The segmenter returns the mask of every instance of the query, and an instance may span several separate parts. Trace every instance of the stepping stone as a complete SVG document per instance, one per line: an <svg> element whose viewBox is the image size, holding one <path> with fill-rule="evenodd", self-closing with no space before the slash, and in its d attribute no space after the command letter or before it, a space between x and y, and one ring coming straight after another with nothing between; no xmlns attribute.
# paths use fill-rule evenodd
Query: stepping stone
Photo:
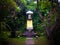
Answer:
<svg viewBox="0 0 60 45"><path fill-rule="evenodd" d="M34 41L33 38L26 38L25 44L28 45L34 45Z"/></svg>

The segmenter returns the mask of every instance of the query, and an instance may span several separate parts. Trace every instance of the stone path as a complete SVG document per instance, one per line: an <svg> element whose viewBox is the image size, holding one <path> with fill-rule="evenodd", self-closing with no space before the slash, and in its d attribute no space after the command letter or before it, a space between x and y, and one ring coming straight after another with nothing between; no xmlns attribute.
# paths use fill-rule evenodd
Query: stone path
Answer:
<svg viewBox="0 0 60 45"><path fill-rule="evenodd" d="M34 41L33 38L26 38L25 44L28 45L34 45Z"/></svg>

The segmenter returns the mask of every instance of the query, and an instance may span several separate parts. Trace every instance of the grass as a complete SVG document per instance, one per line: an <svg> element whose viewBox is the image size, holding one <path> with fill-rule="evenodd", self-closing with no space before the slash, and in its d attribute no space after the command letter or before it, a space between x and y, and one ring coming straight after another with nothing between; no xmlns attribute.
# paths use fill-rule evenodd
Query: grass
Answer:
<svg viewBox="0 0 60 45"><path fill-rule="evenodd" d="M22 37L18 38L10 38L9 41L9 45L25 45L25 42L26 38L25 37ZM47 38L45 36L41 36L40 38L39 36L39 39L34 38L35 44L36 45L49 45Z"/></svg>
<svg viewBox="0 0 60 45"><path fill-rule="evenodd" d="M19 37L21 38L10 38L9 41L9 45L25 45L25 38L23 37Z"/></svg>
<svg viewBox="0 0 60 45"><path fill-rule="evenodd" d="M49 45L49 43L46 37L45 36L41 36L41 37L38 38L40 39L34 39L35 41L35 45Z"/></svg>
<svg viewBox="0 0 60 45"><path fill-rule="evenodd" d="M10 38L8 39L9 45L25 45L25 42L26 38L24 37L21 37L17 38ZM48 41L46 37L47 36L40 36L39 39L35 38L36 37L33 38L35 42L35 45L49 45ZM6 33L9 35L10 35L10 33ZM5 31L4 34L6 34Z"/></svg>

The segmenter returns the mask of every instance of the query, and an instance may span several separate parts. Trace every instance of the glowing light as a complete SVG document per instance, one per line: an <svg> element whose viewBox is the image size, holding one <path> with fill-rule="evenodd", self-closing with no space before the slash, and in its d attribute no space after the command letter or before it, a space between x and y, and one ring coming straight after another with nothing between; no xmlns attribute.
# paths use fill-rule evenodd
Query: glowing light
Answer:
<svg viewBox="0 0 60 45"><path fill-rule="evenodd" d="M33 24L32 20L27 20L27 29L33 29Z"/></svg>

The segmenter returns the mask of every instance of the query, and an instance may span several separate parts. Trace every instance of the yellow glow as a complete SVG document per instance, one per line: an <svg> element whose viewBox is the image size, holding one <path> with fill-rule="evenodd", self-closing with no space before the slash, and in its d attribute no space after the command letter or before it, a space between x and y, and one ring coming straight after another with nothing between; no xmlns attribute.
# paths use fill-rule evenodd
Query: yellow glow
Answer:
<svg viewBox="0 0 60 45"><path fill-rule="evenodd" d="M32 20L27 20L27 29L31 28L32 30L33 28L33 24Z"/></svg>

